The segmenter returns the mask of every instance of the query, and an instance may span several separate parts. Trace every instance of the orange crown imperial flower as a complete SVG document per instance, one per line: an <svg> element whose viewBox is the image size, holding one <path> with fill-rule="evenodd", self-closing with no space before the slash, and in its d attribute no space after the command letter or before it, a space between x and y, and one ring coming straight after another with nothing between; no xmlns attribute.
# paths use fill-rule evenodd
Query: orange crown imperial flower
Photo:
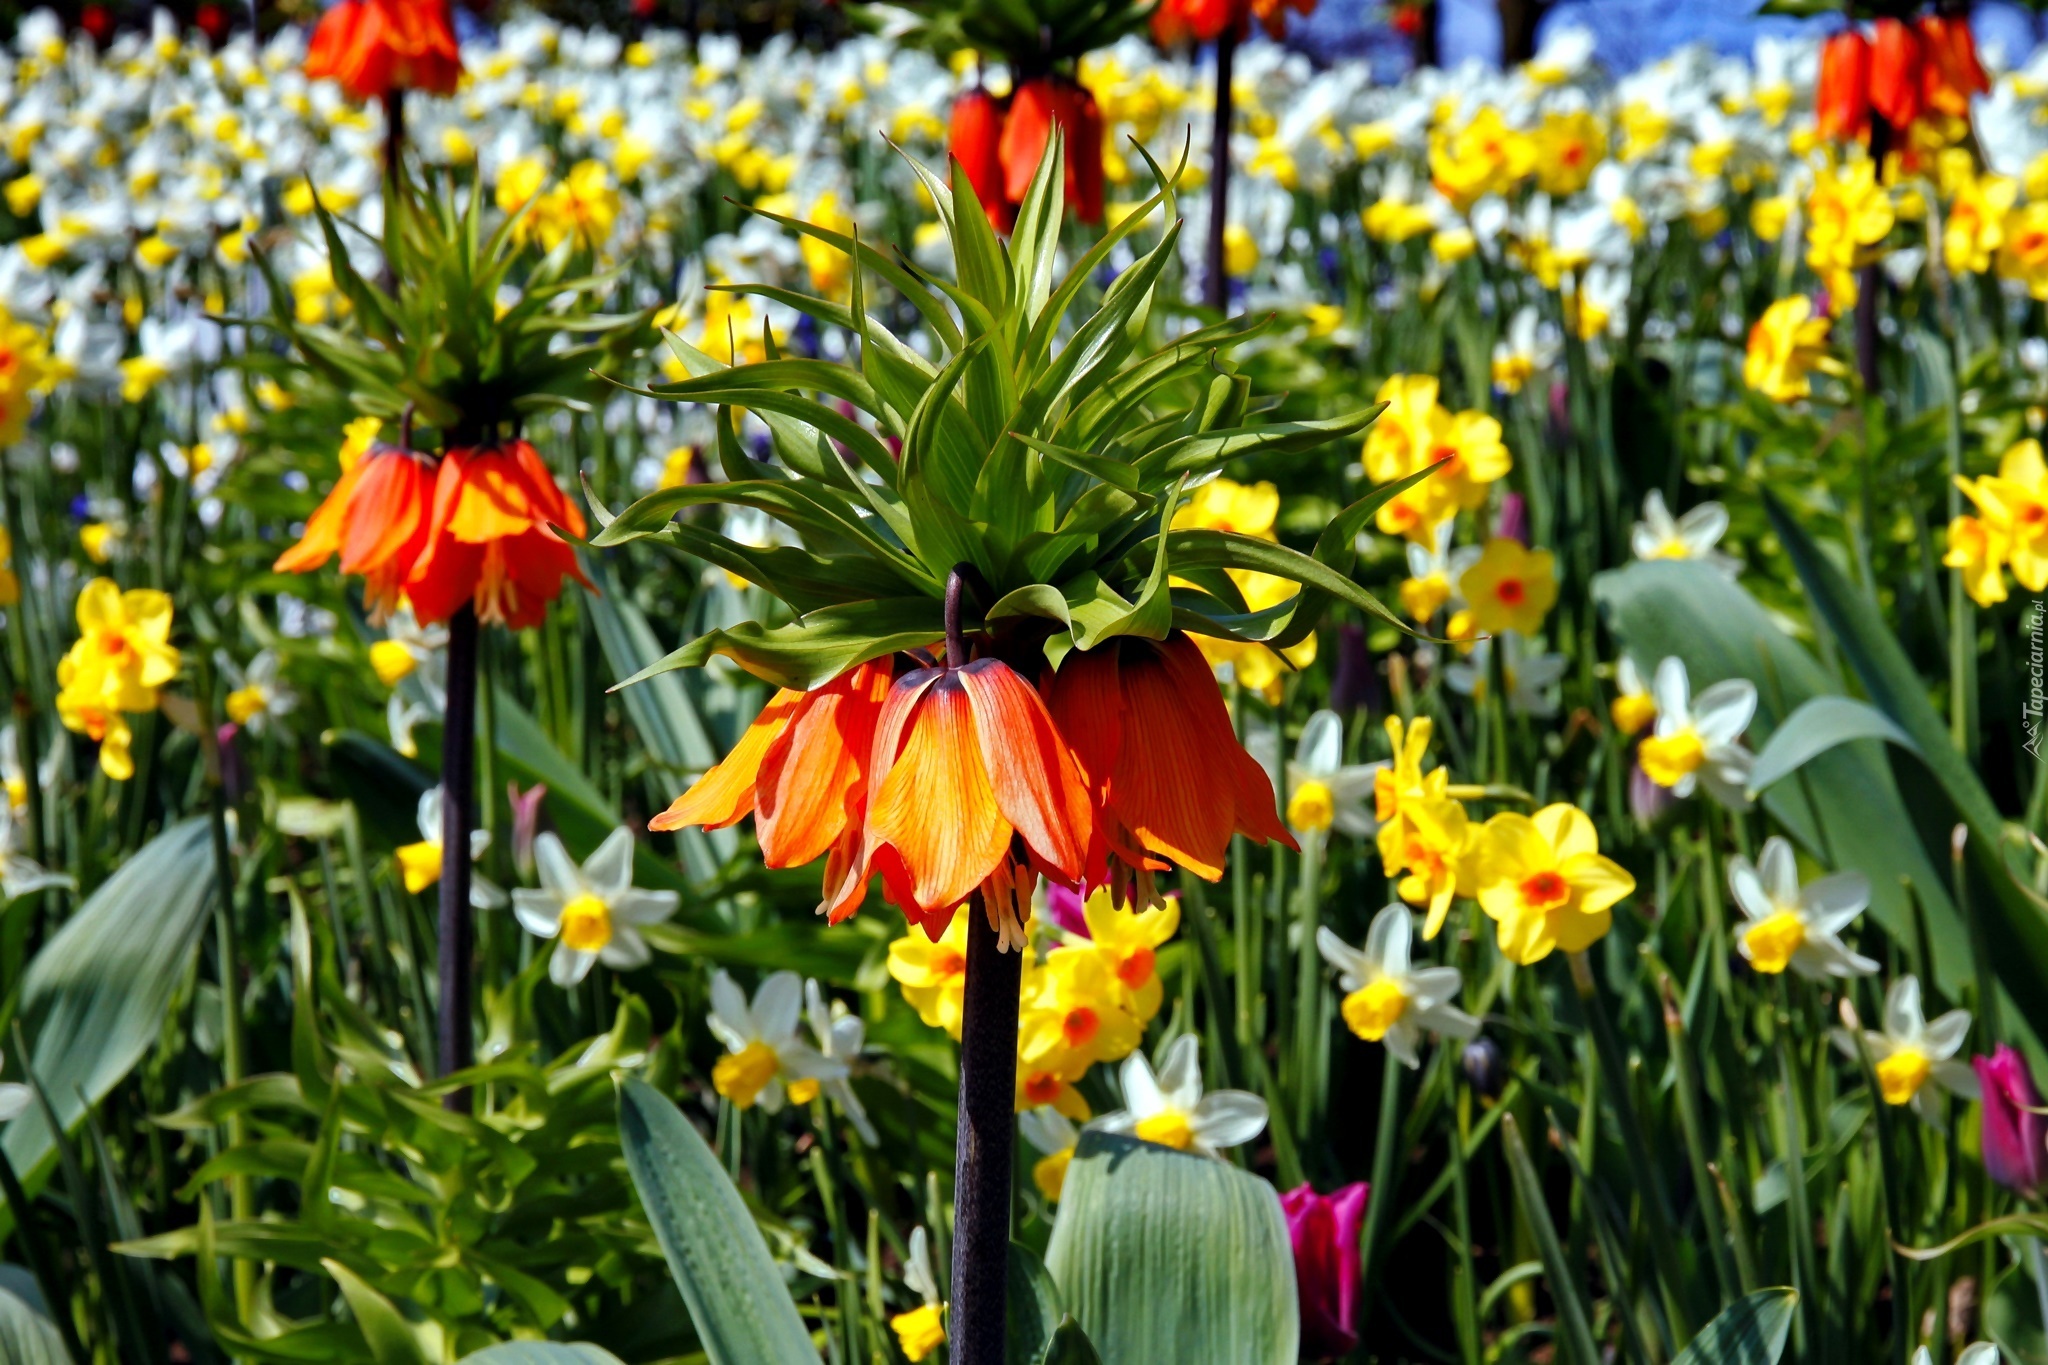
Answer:
<svg viewBox="0 0 2048 1365"><path fill-rule="evenodd" d="M279 572L307 572L318 568L338 552L342 573L365 577L365 601L373 621L380 621L396 608L427 542L437 461L404 446L378 443L349 467L307 522L301 539L278 558L273 567Z"/></svg>
<svg viewBox="0 0 2048 1365"><path fill-rule="evenodd" d="M365 101L409 88L443 96L455 92L462 68L448 0L342 0L322 16L310 41L303 73L310 79L334 79L351 99Z"/></svg>
<svg viewBox="0 0 2048 1365"><path fill-rule="evenodd" d="M559 595L564 578L572 578L595 591L576 560L574 548L550 528L557 525L579 539L587 531L581 514L562 492L535 448L522 438L487 446L451 449L442 459L436 479L428 539L406 587L422 624L444 621L466 601L473 601L479 620L521 629L541 624L547 604Z"/></svg>

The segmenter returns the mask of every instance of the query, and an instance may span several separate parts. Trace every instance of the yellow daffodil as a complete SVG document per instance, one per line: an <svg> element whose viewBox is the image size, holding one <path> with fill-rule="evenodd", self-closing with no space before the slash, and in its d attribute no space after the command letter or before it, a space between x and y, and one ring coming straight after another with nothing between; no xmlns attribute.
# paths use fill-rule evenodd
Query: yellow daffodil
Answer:
<svg viewBox="0 0 2048 1365"><path fill-rule="evenodd" d="M2003 240L1996 259L1997 272L2003 277L2022 283L2036 300L2048 300L2048 199L2029 203L2009 214L2003 229Z"/></svg>
<svg viewBox="0 0 2048 1365"><path fill-rule="evenodd" d="M0 527L0 607L11 607L19 601L19 581L12 568L12 544L10 536L5 527Z"/></svg>
<svg viewBox="0 0 2048 1365"><path fill-rule="evenodd" d="M2030 438L2014 444L2001 458L1998 474L1972 479L1958 478L1957 485L1978 508L1982 533L1979 544L1973 528L1965 527L1961 567L1975 567L1974 578L1983 579L1993 558L2003 558L2020 584L2035 594L2048 588L2048 470L2039 441ZM1951 553L1957 549L1955 530L1951 527Z"/></svg>
<svg viewBox="0 0 2048 1365"><path fill-rule="evenodd" d="M1471 607L1473 625L1485 635L1510 630L1534 636L1557 599L1558 587L1552 553L1546 550L1530 550L1517 541L1502 537L1487 541L1479 559L1459 578L1459 591Z"/></svg>
<svg viewBox="0 0 2048 1365"><path fill-rule="evenodd" d="M1512 961L1525 966L1541 960L1559 947L1568 952L1581 952L1603 937L1611 925L1611 908L1636 890L1633 876L1599 852L1598 837L1590 817L1573 805L1559 802L1528 816L1513 811L1495 815L1483 829L1484 846L1476 872L1479 906L1497 923L1500 951Z"/></svg>
<svg viewBox="0 0 2048 1365"><path fill-rule="evenodd" d="M1248 536L1271 542L1278 540L1275 527L1279 506L1278 488L1268 482L1246 485L1219 477L1197 489L1187 505L1174 514L1173 529L1208 529ZM1277 703L1285 673L1312 664L1316 656L1316 639L1313 634L1279 654L1266 645L1199 636L1192 637L1213 668L1231 665L1239 684ZM1227 572L1252 611L1261 611L1284 604L1300 591L1291 580L1249 570L1233 569Z"/></svg>
<svg viewBox="0 0 2048 1365"><path fill-rule="evenodd" d="M1606 158L1607 132L1598 119L1586 109L1547 113L1533 135L1534 169L1538 187L1546 193L1561 197L1576 194L1585 188L1597 166Z"/></svg>
<svg viewBox="0 0 2048 1365"><path fill-rule="evenodd" d="M1943 154L1944 169L1959 162L1964 169L1954 177L1953 197L1942 225L1943 262L1952 274L1982 273L1988 270L2004 244L2006 221L2018 194L2018 185L2012 178L1993 175L1977 175L1969 168L1970 154L1959 148Z"/></svg>
<svg viewBox="0 0 2048 1365"><path fill-rule="evenodd" d="M1962 570L1964 589L1979 606L1990 606L2007 599L2008 594L2003 573L2007 552L2006 534L1984 518L1959 514L1949 525L1943 562L1945 566Z"/></svg>
<svg viewBox="0 0 2048 1365"><path fill-rule="evenodd" d="M1830 374L1844 374L1845 369L1826 348L1830 319L1812 316L1812 301L1804 295L1793 295L1773 302L1750 329L1743 367L1745 385L1775 402L1787 402L1808 396L1811 390L1810 374L1815 371Z"/></svg>
<svg viewBox="0 0 2048 1365"><path fill-rule="evenodd" d="M1477 200L1489 194L1508 192L1533 171L1538 155L1530 137L1508 125L1499 109L1489 105L1480 109L1466 125L1454 132L1438 131L1432 135L1429 154L1430 174L1439 191L1461 212L1467 212Z"/></svg>
<svg viewBox="0 0 2048 1365"><path fill-rule="evenodd" d="M890 976L898 982L905 998L926 1025L943 1029L956 1040L960 1035L965 982L967 933L965 916L956 914L937 942L915 928L889 944L887 964Z"/></svg>
<svg viewBox="0 0 2048 1365"><path fill-rule="evenodd" d="M1091 954L1099 957L1124 993L1126 1002L1141 1024L1150 1023L1160 1007L1164 989L1157 970L1157 952L1177 931L1180 921L1179 901L1169 898L1151 910L1119 910L1113 905L1107 887L1090 894L1082 909L1089 939L1071 938L1048 955L1048 965L1070 954Z"/></svg>
<svg viewBox="0 0 2048 1365"><path fill-rule="evenodd" d="M1833 310L1842 313L1854 305L1857 291L1855 269L1874 260L1895 222L1895 210L1887 188L1878 183L1875 164L1866 158L1820 170L1806 204L1807 264L1826 282Z"/></svg>

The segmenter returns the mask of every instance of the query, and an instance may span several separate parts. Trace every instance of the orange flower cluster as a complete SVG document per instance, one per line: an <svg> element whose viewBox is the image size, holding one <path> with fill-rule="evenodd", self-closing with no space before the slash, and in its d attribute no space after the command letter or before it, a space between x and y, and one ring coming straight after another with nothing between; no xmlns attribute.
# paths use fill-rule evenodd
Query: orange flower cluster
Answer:
<svg viewBox="0 0 2048 1365"><path fill-rule="evenodd" d="M350 466L307 523L303 537L274 563L279 572L308 572L339 553L342 572L364 576L366 605L379 621L406 597L422 625L444 621L466 602L473 602L480 621L520 629L538 625L568 576L590 587L569 544L551 529L558 525L580 539L586 525L530 442L515 440L488 446L453 449L439 459L400 446L378 443Z"/></svg>
<svg viewBox="0 0 2048 1365"><path fill-rule="evenodd" d="M448 0L342 0L324 13L311 38L303 72L309 79L335 79L351 99L365 101L399 90L416 89L440 95L454 94L462 68Z"/></svg>
<svg viewBox="0 0 2048 1365"><path fill-rule="evenodd" d="M1267 774L1238 744L1214 678L1192 641L1178 634L1163 642L1126 638L1073 656L1035 685L1001 659L933 663L921 654L906 672L895 658L865 662L810 692L778 691L730 754L650 823L650 829L723 828L753 812L766 865L791 868L827 854L821 910L834 923L856 912L877 874L885 896L936 943L963 902L979 891L1007 946L1022 946L1031 898L1040 876L1071 889L1107 885L1118 903L1156 904L1155 875L1176 865L1214 882L1234 834L1294 844L1279 818Z"/></svg>
<svg viewBox="0 0 2048 1365"><path fill-rule="evenodd" d="M1967 117L1971 96L1989 91L1989 80L1979 61L1967 18L1929 13L1911 22L1891 17L1878 20L1871 38L1853 26L1830 37L1823 48L1815 103L1821 135L1840 140L1862 140L1868 137L1873 113L1884 119L1904 147L1907 130L1917 121L1930 116Z"/></svg>
<svg viewBox="0 0 2048 1365"><path fill-rule="evenodd" d="M1156 41L1165 47L1213 42L1228 28L1240 39L1248 35L1250 21L1256 17L1269 36L1277 40L1284 35L1287 10L1291 9L1305 17L1315 10L1315 0L1162 0L1152 11L1151 26Z"/></svg>
<svg viewBox="0 0 2048 1365"><path fill-rule="evenodd" d="M1012 95L999 99L978 86L955 99L950 118L949 152L959 163L997 231L1009 231L1055 126L1065 138L1065 201L1080 222L1099 223L1103 207L1102 118L1090 90L1064 75L1047 75L1024 81Z"/></svg>

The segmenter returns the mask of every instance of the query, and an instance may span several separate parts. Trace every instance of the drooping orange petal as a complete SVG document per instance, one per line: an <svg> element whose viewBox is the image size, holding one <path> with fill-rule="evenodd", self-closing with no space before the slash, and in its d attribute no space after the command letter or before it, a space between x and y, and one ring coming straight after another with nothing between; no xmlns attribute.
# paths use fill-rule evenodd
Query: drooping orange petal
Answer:
<svg viewBox="0 0 2048 1365"><path fill-rule="evenodd" d="M446 460L459 466L459 487L456 501L441 529L457 540L475 545L522 535L534 528L538 520L528 486L513 463L496 450L450 451Z"/></svg>
<svg viewBox="0 0 2048 1365"><path fill-rule="evenodd" d="M1236 799L1229 761L1211 727L1196 723L1204 717L1190 710L1190 681L1166 650L1133 650L1122 661L1120 675L1125 703L1123 744L1110 782L1110 802L1145 847L1209 881L1220 880L1229 840L1236 826ZM1200 686L1215 694L1215 684L1196 653ZM1237 747L1226 726L1229 748Z"/></svg>
<svg viewBox="0 0 2048 1365"><path fill-rule="evenodd" d="M305 572L319 567L339 549L348 526L350 503L357 486L364 474L366 461L361 461L343 473L330 493L308 519L300 540L280 555L272 567L278 572Z"/></svg>
<svg viewBox="0 0 2048 1365"><path fill-rule="evenodd" d="M971 701L985 767L998 808L1036 857L1070 882L1080 877L1093 832L1088 794L1074 760L1038 693L1008 666L993 658L972 661L955 674Z"/></svg>
<svg viewBox="0 0 2048 1365"><path fill-rule="evenodd" d="M1069 654L1047 688L1048 707L1090 790L1099 802L1103 799L1123 741L1123 699L1119 677L1119 647L1114 643L1088 652Z"/></svg>
<svg viewBox="0 0 2048 1365"><path fill-rule="evenodd" d="M836 844L845 829L864 814L864 774L872 749L876 722L892 678L887 661L875 661L852 669L805 696L783 732L766 753L756 785L757 832L767 866L779 868L805 865Z"/></svg>
<svg viewBox="0 0 2048 1365"><path fill-rule="evenodd" d="M1275 838L1291 848L1297 846L1277 812L1272 785L1265 771L1239 742L1209 666L1196 645L1185 636L1176 634L1159 647L1183 704L1186 723L1199 737L1204 749L1215 753L1221 771L1217 779L1228 783L1232 795L1235 828L1261 844Z"/></svg>
<svg viewBox="0 0 2048 1365"><path fill-rule="evenodd" d="M919 692L900 721L890 714L910 677L898 682L884 713L876 742L879 754L892 729L902 734L901 747L890 764L872 774L866 826L868 857L906 913L920 918L963 902L986 879L1007 854L1014 829L997 804L977 732L974 703L955 672L916 683Z"/></svg>
<svg viewBox="0 0 2048 1365"><path fill-rule="evenodd" d="M348 525L342 546L341 567L345 573L367 573L394 566L402 579L425 545L435 474L429 464L410 453L390 446L370 452L355 468L361 479L350 504Z"/></svg>
<svg viewBox="0 0 2048 1365"><path fill-rule="evenodd" d="M649 821L649 830L666 831L697 824L713 830L733 824L753 809L758 774L769 747L781 734L806 694L783 688L776 693L727 756L674 801L669 808Z"/></svg>

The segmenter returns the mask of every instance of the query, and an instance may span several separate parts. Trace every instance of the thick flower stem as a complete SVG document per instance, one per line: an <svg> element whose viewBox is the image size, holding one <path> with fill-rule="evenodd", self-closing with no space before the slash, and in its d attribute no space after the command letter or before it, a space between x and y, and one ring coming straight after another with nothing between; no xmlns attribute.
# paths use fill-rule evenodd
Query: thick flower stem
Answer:
<svg viewBox="0 0 2048 1365"><path fill-rule="evenodd" d="M1875 395L1879 387L1878 357L1880 334L1878 306L1884 277L1875 263L1859 268L1857 282L1857 298L1854 315L1854 341L1858 373L1866 395ZM1872 112L1869 151L1881 179L1892 139L1892 130L1886 119Z"/></svg>
<svg viewBox="0 0 2048 1365"><path fill-rule="evenodd" d="M398 193L399 179L402 169L402 158L405 136L404 102L405 92L403 88L395 88L384 94L385 134L383 150L384 174L389 194L395 199Z"/></svg>
<svg viewBox="0 0 2048 1365"><path fill-rule="evenodd" d="M471 960L473 955L474 927L470 901L471 882L470 837L474 824L474 779L478 622L472 605L465 604L450 618L447 663L447 695L442 753L442 866L439 884L438 943L439 999L437 1074L444 1076L468 1067L473 1057ZM444 1094L443 1108L467 1113L472 1099L465 1088Z"/></svg>
<svg viewBox="0 0 2048 1365"><path fill-rule="evenodd" d="M1210 183L1210 213L1204 286L1205 304L1221 313L1228 310L1228 282L1225 267L1225 244L1231 163L1230 138L1234 115L1232 85L1236 37L1234 29L1227 26L1215 41L1215 91Z"/></svg>
<svg viewBox="0 0 2048 1365"><path fill-rule="evenodd" d="M977 896L958 911L968 917L968 945L963 1004L954 1195L955 1211L951 1266L950 1340L952 1365L1004 1365L1006 1346L1006 1297L1012 1190L1016 1061L1022 954L1001 952L999 938Z"/></svg>

